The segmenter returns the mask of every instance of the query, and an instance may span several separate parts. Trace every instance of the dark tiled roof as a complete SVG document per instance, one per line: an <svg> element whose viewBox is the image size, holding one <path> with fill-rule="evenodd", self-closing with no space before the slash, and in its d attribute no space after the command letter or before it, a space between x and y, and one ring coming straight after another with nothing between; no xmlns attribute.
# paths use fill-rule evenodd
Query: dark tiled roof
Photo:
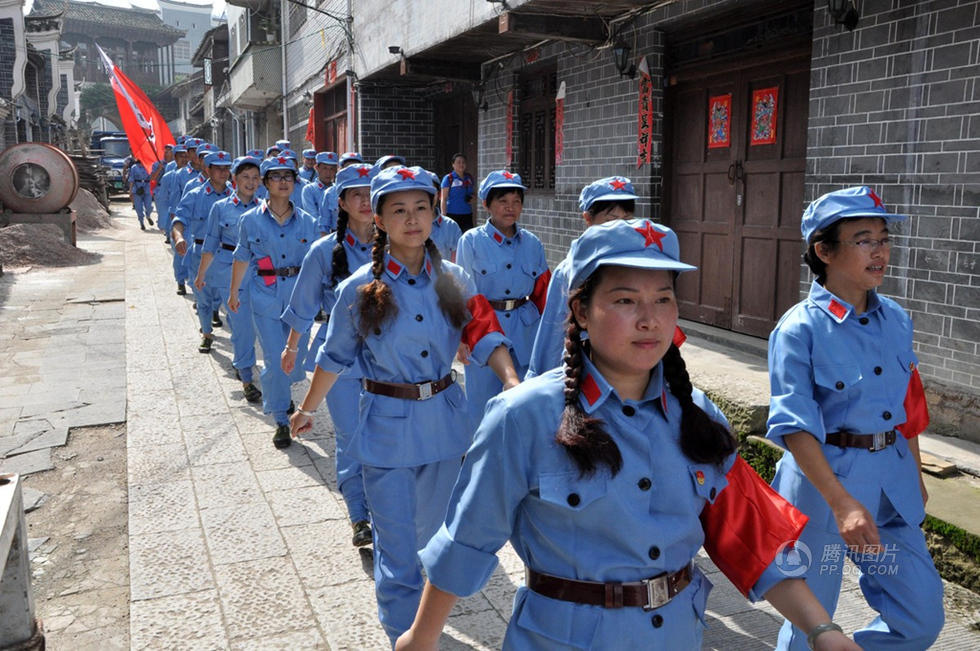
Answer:
<svg viewBox="0 0 980 651"><path fill-rule="evenodd" d="M100 30L107 35L114 29L120 29L138 32L172 43L184 35L184 31L164 24L159 16L152 10L133 8L124 8L102 5L95 2L73 2L69 0L35 0L31 15L47 16L64 12L64 32L82 31L74 23L86 23L100 26Z"/></svg>

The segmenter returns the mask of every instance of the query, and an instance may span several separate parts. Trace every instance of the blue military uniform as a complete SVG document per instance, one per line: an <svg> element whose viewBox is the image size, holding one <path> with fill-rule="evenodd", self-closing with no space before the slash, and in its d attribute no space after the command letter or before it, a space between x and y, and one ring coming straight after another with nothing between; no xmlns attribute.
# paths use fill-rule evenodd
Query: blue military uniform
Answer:
<svg viewBox="0 0 980 651"><path fill-rule="evenodd" d="M214 187L209 180L198 186L188 189L181 200L174 217L173 224L180 223L184 225L184 238L188 243L188 250L185 256L185 266L188 278L196 276L200 263L209 216L212 208L218 201L229 197L233 194L229 183L221 191ZM194 289L196 308L202 334L212 333L212 316L219 308L222 302L222 297L217 287L208 284L202 289ZM232 159L226 152L218 152L209 155L206 159L208 165L231 165Z"/></svg>
<svg viewBox="0 0 980 651"><path fill-rule="evenodd" d="M433 226L430 237L436 245L444 259L455 262L458 245L462 232L458 224L451 218L444 215L438 214L433 222Z"/></svg>
<svg viewBox="0 0 980 651"><path fill-rule="evenodd" d="M391 397L363 389L360 393L357 422L350 445L350 454L363 465L364 487L374 526L375 578L380 620L392 640L409 627L417 608L423 584L417 552L440 525L461 457L469 445L471 433L460 386L454 382L427 399L414 400ZM463 331L452 327L440 308L434 286L436 269L427 254L418 275L411 274L399 260L386 253L381 280L390 287L399 310L395 316L381 328L361 339L358 335L358 288L373 280L371 265L364 265L339 285L325 340L316 363L325 370L339 373L358 365L365 378L380 382L423 383L448 378ZM406 190L435 192L421 168L393 167L379 173L372 183L372 207L377 211L377 200L384 194ZM476 330L480 325L471 321L469 336L473 344L473 360L484 365L493 349L508 343L500 331ZM468 298L477 293L471 279L460 267L445 261L441 272L452 274ZM397 172L411 172L412 176L403 179Z"/></svg>
<svg viewBox="0 0 980 651"><path fill-rule="evenodd" d="M310 247L319 237L314 219L293 203L293 213L283 225L277 222L265 201L261 201L258 206L244 213L241 219L238 243L233 255L235 260L250 263L245 280L251 298L255 324L264 358L261 376L264 412L273 414L277 424L284 425L288 422L287 415L291 400L290 384L305 378L305 372L300 364L289 377L281 369L279 359L286 344L288 326L280 318L288 303L302 262ZM263 178L271 170L284 169L295 171L295 165L287 159L268 159L262 165ZM305 353L306 339L300 343L300 359ZM261 275L268 270L269 275Z"/></svg>
<svg viewBox="0 0 980 651"><path fill-rule="evenodd" d="M788 450L779 462L772 487L811 518L801 538L812 558L804 578L813 592L831 615L836 608L845 556L849 556L863 570L859 583L868 603L881 615L853 635L856 643L867 649L925 649L934 641L943 624L942 586L919 527L925 516L917 464L902 433L878 451L827 444L829 433L870 434L890 431L907 420L903 402L917 359L912 349L913 329L909 315L895 302L869 290L867 310L859 316L849 304L814 281L807 298L789 310L779 321L769 339L770 378L772 393L767 437L785 448L784 435L806 431L819 441L828 463L847 492L865 506L874 519L885 551L877 556L847 553L832 511ZM905 217L885 212L877 196L867 188L850 188L825 195L809 206L802 222L805 241L816 230L845 217L878 217L891 221ZM806 649L806 633L785 622L780 632L778 649Z"/></svg>
<svg viewBox="0 0 980 651"><path fill-rule="evenodd" d="M317 179L316 168L312 166L308 167L305 164L306 159L315 159L317 152L313 149L307 149L302 152L304 159L304 165L299 169L298 176L303 180L304 184L309 184Z"/></svg>
<svg viewBox="0 0 980 651"><path fill-rule="evenodd" d="M152 217L152 200L150 184L150 174L141 162L137 161L130 167L128 178L134 206L141 228L145 229L144 220Z"/></svg>
<svg viewBox="0 0 980 651"><path fill-rule="evenodd" d="M549 272L542 244L535 235L517 224L515 236L509 238L496 229L488 218L483 226L464 232L458 243L456 262L472 276L479 292L490 301L496 312L497 318L513 346L514 364L520 378L526 373L532 347L540 316L539 307L530 299L540 278ZM474 427L478 424L483 415L487 401L501 391L501 383L490 369L466 367L466 389L470 416ZM491 172L480 188L480 196L483 201L492 187L522 188L520 175L500 172ZM501 307L506 301L517 301L517 306Z"/></svg>
<svg viewBox="0 0 980 651"><path fill-rule="evenodd" d="M539 322L526 375L530 379L562 364L563 346L568 317L569 273L571 264L569 255L556 266L550 279L544 311ZM615 176L597 180L584 187L580 193L578 207L584 213L599 201L635 201L638 197L630 180L625 177Z"/></svg>
<svg viewBox="0 0 980 651"><path fill-rule="evenodd" d="M234 356L232 362L242 383L251 383L253 379L253 368L256 363L255 346L255 329L252 315L250 294L245 286L239 289L240 305L236 314L228 308L233 252L237 246L242 216L245 212L258 206L258 202L253 198L246 204L236 193L218 201L212 207L208 218L202 250L214 256L205 278L206 286L214 288L225 307L231 330L231 340ZM239 159L239 164L243 161L258 165L260 160L252 158Z"/></svg>
<svg viewBox="0 0 980 651"><path fill-rule="evenodd" d="M567 450L554 440L565 408L565 374L556 368L492 399L463 464L444 524L420 554L428 579L440 589L463 597L475 593L488 581L497 561L495 553L508 540L530 571L563 580L623 585L686 570L702 545L747 561L743 536L718 536L718 530L705 524L704 513L730 500L725 490L731 480L739 485L731 499L745 509L742 477L734 475L735 454L718 464L694 462L682 452L680 441L682 406L665 381L663 363L655 366L640 400L623 399L586 357L583 361L579 404L587 416L600 420L622 454L622 467L615 476L602 466L593 475L583 475ZM572 596L551 598L522 585L518 590L503 649L612 649L624 647L651 649L698 649L701 645L705 606L712 585L696 566L690 570L690 583L671 597L639 605L583 603ZM579 286L602 264L683 271L694 268L679 262L676 236L667 229L640 220L590 228L574 259L574 285ZM774 549L753 549L758 558L751 575L734 581L754 601L784 578ZM692 390L692 401L718 423L728 424L719 409L697 389ZM779 531L798 531L802 524L776 523ZM650 244L663 245L663 255Z"/></svg>

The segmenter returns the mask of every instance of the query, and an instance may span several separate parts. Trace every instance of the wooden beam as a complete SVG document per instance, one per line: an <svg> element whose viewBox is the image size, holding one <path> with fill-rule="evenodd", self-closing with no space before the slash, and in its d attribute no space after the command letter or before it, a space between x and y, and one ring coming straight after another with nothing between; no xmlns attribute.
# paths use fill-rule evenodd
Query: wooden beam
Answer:
<svg viewBox="0 0 980 651"><path fill-rule="evenodd" d="M421 76L443 78L449 80L472 81L481 81L481 67L480 63L460 62L450 62L430 59L402 58L400 65L400 76Z"/></svg>
<svg viewBox="0 0 980 651"><path fill-rule="evenodd" d="M559 16L510 12L501 13L498 19L498 33L530 37L536 39L549 39L567 41L602 42L608 37L604 22L598 16Z"/></svg>

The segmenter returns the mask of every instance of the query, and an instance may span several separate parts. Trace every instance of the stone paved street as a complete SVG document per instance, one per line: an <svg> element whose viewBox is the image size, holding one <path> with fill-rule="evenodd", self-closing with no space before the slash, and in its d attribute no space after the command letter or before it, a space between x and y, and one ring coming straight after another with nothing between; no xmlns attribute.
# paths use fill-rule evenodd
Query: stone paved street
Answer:
<svg viewBox="0 0 980 651"><path fill-rule="evenodd" d="M54 395L96 394L92 404L112 403L105 413L125 409L128 463L131 649L384 649L388 643L376 619L370 556L350 546L351 531L335 484L332 431L325 407L319 408L314 435L282 452L272 448L270 419L245 401L233 373L227 329L219 329L212 355L197 353L198 333L190 297L177 297L170 273L170 254L160 234L139 232L129 210L115 208L120 229L103 232L125 250L125 264L108 254L98 266L42 271L54 278L111 278L125 282L125 398L111 390L111 376L90 358L102 343L83 339L65 353L79 358L76 384L67 384L63 370L40 368L36 382ZM458 605L443 636L442 649L499 649L516 587L522 581L523 567L508 545L500 554L501 564L484 591ZM780 620L767 605L749 605L705 557L697 560L716 585L709 599L705 649L772 649ZM853 577L847 580L836 619L848 632L872 618ZM936 649L974 649L980 644L980 636L949 620ZM48 304L50 323L77 322L75 301ZM3 395L9 398L28 390L5 387ZM296 400L305 392L306 383L293 387ZM19 296L16 283L7 298ZM19 309L31 308L26 297Z"/></svg>

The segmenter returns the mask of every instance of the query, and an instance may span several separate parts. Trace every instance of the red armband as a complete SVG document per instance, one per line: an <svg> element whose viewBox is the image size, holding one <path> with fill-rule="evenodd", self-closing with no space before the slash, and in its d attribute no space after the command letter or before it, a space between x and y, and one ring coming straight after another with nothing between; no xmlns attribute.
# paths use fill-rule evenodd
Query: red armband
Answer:
<svg viewBox="0 0 980 651"><path fill-rule="evenodd" d="M256 265L259 270L267 271L276 269L275 268L270 255L256 260ZM276 275L265 275L261 276L266 286L270 286L276 283Z"/></svg>
<svg viewBox="0 0 980 651"><path fill-rule="evenodd" d="M471 351L475 348L479 341L492 332L505 333L486 297L481 294L476 294L467 301L467 307L471 314L471 319L464 327L462 333L462 342L468 346Z"/></svg>
<svg viewBox="0 0 980 651"><path fill-rule="evenodd" d="M681 329L679 326L675 326L675 330L673 335L672 342L678 349L685 343L687 338L685 333Z"/></svg>
<svg viewBox="0 0 980 651"><path fill-rule="evenodd" d="M711 559L745 596L786 543L795 543L809 519L763 481L759 475L738 455L734 464L727 474L728 486L722 490L713 504L706 504L700 517L705 536L704 546Z"/></svg>
<svg viewBox="0 0 980 651"><path fill-rule="evenodd" d="M913 368L904 402L904 407L906 414L906 421L895 427L908 439L913 438L924 431L928 426L930 419L924 388L917 368Z"/></svg>
<svg viewBox="0 0 980 651"><path fill-rule="evenodd" d="M545 269L547 270L536 279L533 290L530 296L530 300L534 303L538 310L539 314L543 314L546 304L548 288L552 274L550 269Z"/></svg>

